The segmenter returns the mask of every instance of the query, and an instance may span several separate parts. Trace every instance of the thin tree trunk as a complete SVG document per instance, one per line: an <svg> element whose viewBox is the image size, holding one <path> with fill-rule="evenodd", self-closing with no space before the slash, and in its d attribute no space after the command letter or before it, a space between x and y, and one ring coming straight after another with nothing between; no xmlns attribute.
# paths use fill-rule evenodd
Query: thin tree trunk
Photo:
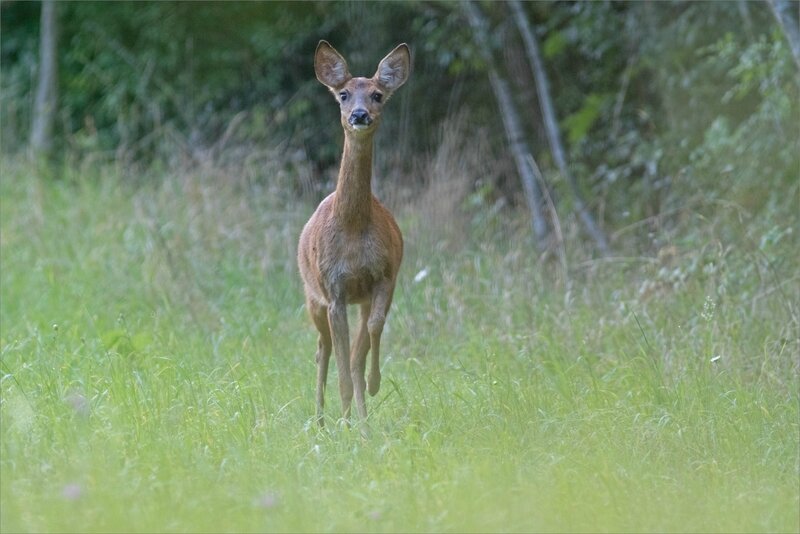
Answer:
<svg viewBox="0 0 800 534"><path fill-rule="evenodd" d="M55 0L45 0L42 5L40 28L40 43L38 80L35 97L30 140L30 145L32 152L35 156L47 156L52 148L54 122L57 105L58 68L57 61L57 45L58 31L57 6Z"/></svg>
<svg viewBox="0 0 800 534"><path fill-rule="evenodd" d="M525 142L524 134L508 83L501 75L496 68L488 36L487 21L475 3L467 1L463 3L464 10L473 31L473 37L480 53L487 66L490 82L499 108L507 138L523 187L528 207L531 214L532 228L538 250L544 250L547 246L548 229L543 212L542 196L535 176L528 161L532 156Z"/></svg>
<svg viewBox="0 0 800 534"><path fill-rule="evenodd" d="M740 16L743 22L744 29L748 39L748 42L754 42L754 27L747 0L738 0L737 4Z"/></svg>
<svg viewBox="0 0 800 534"><path fill-rule="evenodd" d="M797 21L792 13L792 6L787 2L783 0L768 0L774 16L779 24L788 42L796 64L800 70L800 31ZM797 4L794 3L795 16L797 13Z"/></svg>
<svg viewBox="0 0 800 534"><path fill-rule="evenodd" d="M520 4L519 0L511 0L510 5L515 21L522 36L525 47L534 75L541 109L549 143L554 160L561 174L566 180L573 196L575 207L581 221L603 255L609 254L610 250L607 239L602 229L598 226L583 200L577 183L566 162L565 151L561 140L558 123L555 114L547 76L541 57L537 41Z"/></svg>

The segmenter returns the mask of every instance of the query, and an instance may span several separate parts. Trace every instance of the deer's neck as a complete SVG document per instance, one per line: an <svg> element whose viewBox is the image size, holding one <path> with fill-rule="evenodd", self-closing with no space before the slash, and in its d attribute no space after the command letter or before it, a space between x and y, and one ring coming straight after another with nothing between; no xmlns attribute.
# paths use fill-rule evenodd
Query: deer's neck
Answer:
<svg viewBox="0 0 800 534"><path fill-rule="evenodd" d="M337 183L334 207L334 215L346 229L359 230L367 226L371 217L372 200L371 179L372 169L373 139L371 135L357 137L346 132L342 159Z"/></svg>

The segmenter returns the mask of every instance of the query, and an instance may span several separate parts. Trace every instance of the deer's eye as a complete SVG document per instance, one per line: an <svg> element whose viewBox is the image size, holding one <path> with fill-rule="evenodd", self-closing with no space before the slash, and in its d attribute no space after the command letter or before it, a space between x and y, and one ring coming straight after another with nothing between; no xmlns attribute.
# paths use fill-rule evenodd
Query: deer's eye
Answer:
<svg viewBox="0 0 800 534"><path fill-rule="evenodd" d="M343 91L339 93L340 99L343 102L347 100L349 96L349 94L347 91Z"/></svg>
<svg viewBox="0 0 800 534"><path fill-rule="evenodd" d="M376 92L372 94L372 100L377 103L380 103L382 100L383 96L381 93L377 92Z"/></svg>

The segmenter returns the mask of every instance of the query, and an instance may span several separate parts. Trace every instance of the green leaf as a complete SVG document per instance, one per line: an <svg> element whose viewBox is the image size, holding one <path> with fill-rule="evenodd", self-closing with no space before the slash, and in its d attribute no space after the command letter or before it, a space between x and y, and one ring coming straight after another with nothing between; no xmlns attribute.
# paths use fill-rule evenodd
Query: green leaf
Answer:
<svg viewBox="0 0 800 534"><path fill-rule="evenodd" d="M567 40L563 32L555 31L549 35L543 44L543 52L545 58L550 59L555 57L563 51L567 44Z"/></svg>
<svg viewBox="0 0 800 534"><path fill-rule="evenodd" d="M563 123L570 143L574 144L578 143L585 138L588 132L600 116L601 110L611 96L607 94L602 94L592 93L587 96L580 109L564 119Z"/></svg>

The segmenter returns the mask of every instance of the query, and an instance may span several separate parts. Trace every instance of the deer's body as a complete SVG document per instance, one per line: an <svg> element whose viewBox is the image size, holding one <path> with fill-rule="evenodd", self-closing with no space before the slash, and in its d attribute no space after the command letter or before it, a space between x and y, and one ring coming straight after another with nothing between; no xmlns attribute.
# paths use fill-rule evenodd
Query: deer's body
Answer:
<svg viewBox="0 0 800 534"><path fill-rule="evenodd" d="M322 201L303 229L298 246L298 264L303 281L308 311L319 332L317 363L317 418L323 424L324 393L331 351L336 355L343 414L348 417L353 396L361 419L366 419L365 388L373 395L378 392L380 384L380 338L390 306L403 251L402 235L392 215L371 193L371 176L374 134L377 128L383 103L407 78L410 66L410 56L406 45L400 45L382 60L373 78L352 78L345 61L326 41L320 41L315 56L316 77L333 92L340 104L345 143L336 190ZM357 303L361 308L360 323L354 344L350 347L346 306ZM366 357L371 348L372 356L368 385L365 379Z"/></svg>

